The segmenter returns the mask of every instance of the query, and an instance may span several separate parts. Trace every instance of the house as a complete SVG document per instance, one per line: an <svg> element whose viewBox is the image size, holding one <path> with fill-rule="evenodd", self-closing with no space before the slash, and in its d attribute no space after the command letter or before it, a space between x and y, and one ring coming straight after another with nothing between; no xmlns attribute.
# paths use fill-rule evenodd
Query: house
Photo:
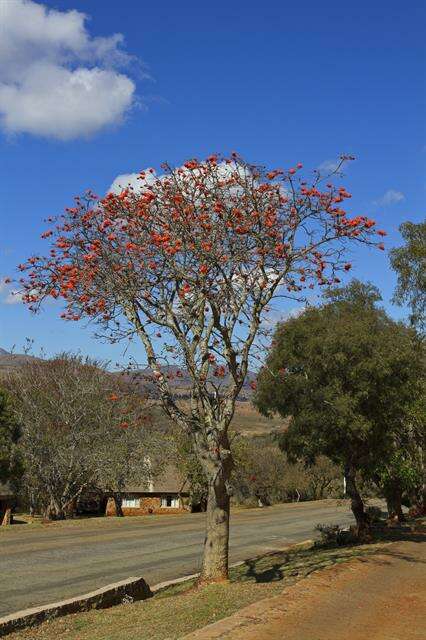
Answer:
<svg viewBox="0 0 426 640"><path fill-rule="evenodd" d="M12 520L12 508L14 499L14 495L9 485L0 483L0 525L6 525L11 524Z"/></svg>
<svg viewBox="0 0 426 640"><path fill-rule="evenodd" d="M179 473L173 465L169 465L165 469L162 475L150 482L148 486L131 486L126 487L122 495L122 511L125 516L153 514L174 514L183 513L189 510L188 502L189 496L189 488L187 482ZM116 516L116 510L115 503L113 498L109 498L106 507L105 515L110 516Z"/></svg>

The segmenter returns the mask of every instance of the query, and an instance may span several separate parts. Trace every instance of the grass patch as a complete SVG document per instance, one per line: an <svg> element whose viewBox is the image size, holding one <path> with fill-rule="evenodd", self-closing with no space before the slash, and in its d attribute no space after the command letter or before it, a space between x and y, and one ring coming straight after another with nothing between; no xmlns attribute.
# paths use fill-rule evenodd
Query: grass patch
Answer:
<svg viewBox="0 0 426 640"><path fill-rule="evenodd" d="M370 555L376 552L381 545L372 544L333 549L317 548L270 553L254 560L248 560L243 564L231 570L230 583L211 585L197 589L193 580L165 589L149 600L132 604L121 605L110 609L75 614L45 623L38 627L17 632L7 637L11 640L177 640L188 633L230 615L248 604L279 593L285 588L312 573L328 566L347 561L355 557Z"/></svg>

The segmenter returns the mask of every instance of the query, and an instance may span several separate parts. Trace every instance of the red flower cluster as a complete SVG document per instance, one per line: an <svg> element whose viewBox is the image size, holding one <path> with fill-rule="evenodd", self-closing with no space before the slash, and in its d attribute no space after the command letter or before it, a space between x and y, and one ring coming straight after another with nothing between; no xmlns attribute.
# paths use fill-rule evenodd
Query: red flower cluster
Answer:
<svg viewBox="0 0 426 640"><path fill-rule="evenodd" d="M352 196L343 186L323 185L318 176L310 185L295 175L303 168L301 163L286 171L279 169L267 171L244 162L236 153L225 159L215 154L202 161L192 159L176 170L166 166L163 176L147 183L146 178L155 172L149 170L140 174L141 189L126 188L119 194L111 193L99 200L91 191L78 198L43 236L52 242L47 256L34 256L18 268L27 274L20 280L24 290L24 300L34 310L46 297L63 298L66 308L61 317L74 321L84 317L94 318L113 327L120 315L136 308L155 317L165 304L177 303L190 312L195 299L200 296L222 308L243 288L259 291L266 297L278 281L291 293L310 287L338 282L336 271L351 268L341 257L342 242L361 242L375 244L381 250L385 246L372 240L375 222L362 215L351 216L340 206ZM216 367L214 375L221 378L227 370L221 365ZM270 279L268 274L275 274L277 280ZM377 234L384 237L385 231L379 230Z"/></svg>

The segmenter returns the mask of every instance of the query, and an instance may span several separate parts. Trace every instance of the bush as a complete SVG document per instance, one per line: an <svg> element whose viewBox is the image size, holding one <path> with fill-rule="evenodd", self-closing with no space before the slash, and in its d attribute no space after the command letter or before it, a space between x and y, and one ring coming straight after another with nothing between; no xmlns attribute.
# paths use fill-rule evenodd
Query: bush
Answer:
<svg viewBox="0 0 426 640"><path fill-rule="evenodd" d="M231 482L234 493L233 502L250 506L264 506L282 502L322 499L339 495L341 480L341 470L324 456L319 456L313 464L306 465L301 462L290 462L286 454L280 450L274 437L270 435L250 438L239 435L233 442L233 450L235 466Z"/></svg>
<svg viewBox="0 0 426 640"><path fill-rule="evenodd" d="M421 505L413 505L409 510L408 514L409 518L415 518L420 517L425 515L425 510L423 506Z"/></svg>
<svg viewBox="0 0 426 640"><path fill-rule="evenodd" d="M382 519L382 511L380 507L374 506L368 506L365 510L367 516L368 516L370 523L377 523L381 521Z"/></svg>
<svg viewBox="0 0 426 640"><path fill-rule="evenodd" d="M322 524L320 523L315 526L315 530L320 533L320 537L319 546L342 546L353 543L356 541L355 537L350 529L346 529L337 524Z"/></svg>

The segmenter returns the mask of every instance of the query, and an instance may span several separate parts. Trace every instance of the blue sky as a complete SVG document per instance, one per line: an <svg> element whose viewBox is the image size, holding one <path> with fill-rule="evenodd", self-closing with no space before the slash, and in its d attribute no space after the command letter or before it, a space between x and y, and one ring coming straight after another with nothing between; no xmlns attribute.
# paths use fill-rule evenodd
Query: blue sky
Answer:
<svg viewBox="0 0 426 640"><path fill-rule="evenodd" d="M336 159L341 152L356 155L343 184L353 193L352 212L372 216L389 232L386 244L389 248L399 243L398 224L407 219L418 221L424 218L426 186L425 84L425 5L419 1L402 4L393 0L370 2L283 2L217 1L213 3L165 1L158 3L123 0L118 4L96 0L58 0L38 5L20 0L6 0L0 14L3 44L0 48L0 111L1 197L0 278L15 274L15 266L42 246L43 218L61 212L77 194L89 187L100 194L106 191L117 175L135 172L147 166L158 167L163 160L179 165L185 158L236 149L250 161L287 167L300 160L308 170ZM47 306L40 316L34 317L20 304L11 304L8 287L0 285L0 346L7 349L16 343L18 352L27 336L35 340L35 350L44 347L48 353L77 349L94 356L122 362L122 348L94 341L89 329L59 320L56 306ZM395 281L386 254L361 247L352 256L354 276L372 281L381 288L387 308L398 318L403 312L389 305ZM74 96L76 70L83 70L91 92ZM58 112L57 87L66 97ZM122 33L121 44L111 36ZM86 23L75 11L87 14Z"/></svg>

